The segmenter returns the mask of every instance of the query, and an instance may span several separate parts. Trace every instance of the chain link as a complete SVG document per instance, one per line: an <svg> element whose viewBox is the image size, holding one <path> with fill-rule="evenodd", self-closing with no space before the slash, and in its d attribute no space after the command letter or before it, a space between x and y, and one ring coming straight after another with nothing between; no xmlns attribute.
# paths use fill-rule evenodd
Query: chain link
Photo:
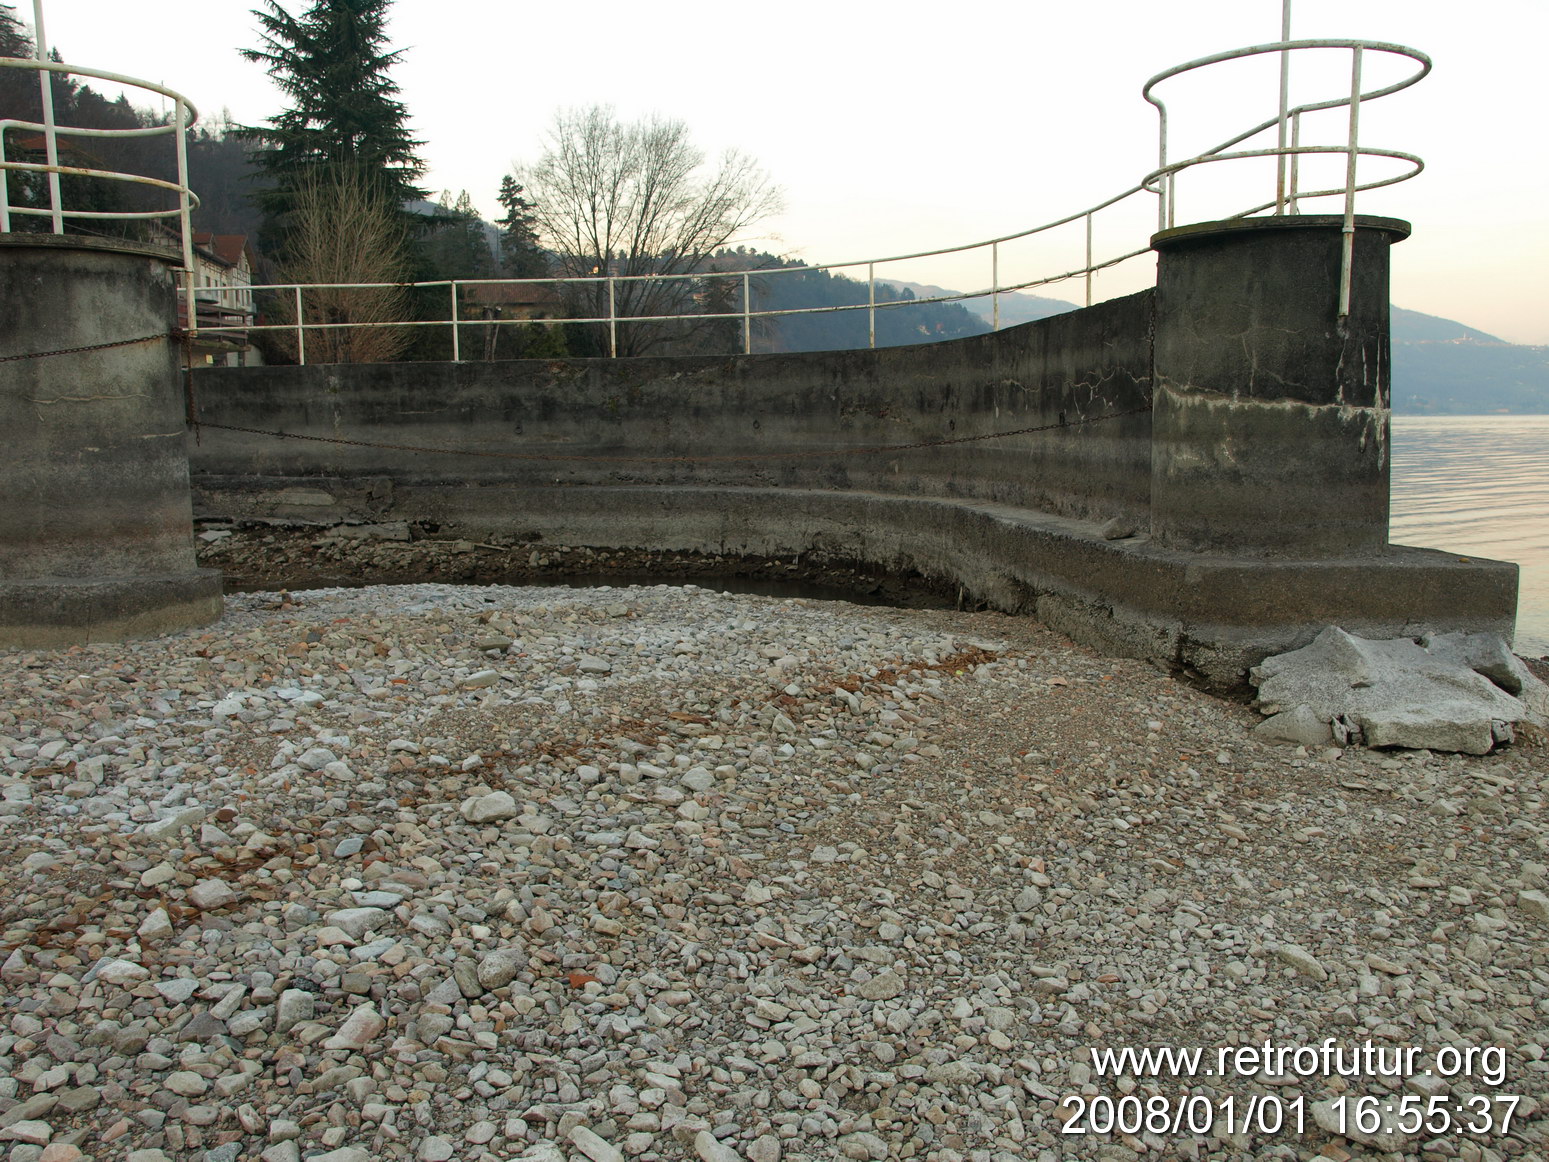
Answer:
<svg viewBox="0 0 1549 1162"><path fill-rule="evenodd" d="M385 450L544 462L663 463L716 463L815 458L836 456L882 454L986 441L1086 425L1130 415L1149 413L1152 407L1148 403L1144 406L1094 416L998 432L889 445L868 445L832 449L709 456L634 456L558 455L449 448L354 440L338 437L319 436L206 422L197 423L198 427L280 438Z"/></svg>
<svg viewBox="0 0 1549 1162"><path fill-rule="evenodd" d="M124 347L147 343L171 337L168 333L163 332L138 338L114 341L54 350L13 355L0 356L0 363L45 358L55 356Z"/></svg>

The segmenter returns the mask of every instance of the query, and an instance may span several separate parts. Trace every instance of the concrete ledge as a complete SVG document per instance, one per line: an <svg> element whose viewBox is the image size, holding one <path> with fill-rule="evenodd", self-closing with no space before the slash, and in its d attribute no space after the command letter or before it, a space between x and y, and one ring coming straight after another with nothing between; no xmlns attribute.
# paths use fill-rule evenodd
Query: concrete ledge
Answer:
<svg viewBox="0 0 1549 1162"><path fill-rule="evenodd" d="M182 255L176 248L124 239L106 238L84 235L23 232L0 233L0 248L40 249L62 252L93 251L133 255L153 258L174 266L182 266Z"/></svg>
<svg viewBox="0 0 1549 1162"><path fill-rule="evenodd" d="M447 532L474 540L516 535L546 546L695 551L731 555L784 555L812 551L893 569L909 570L962 587L965 597L1008 612L1029 614L1070 637L1110 652L1196 672L1217 689L1243 689L1247 669L1272 653L1299 647L1330 623L1366 636L1401 636L1428 628L1513 633L1517 566L1401 546L1368 556L1301 561L1195 554L1159 547L1144 536L1106 542L1097 523L976 501L775 488L451 486L431 481L398 480L388 513L367 504L361 481L333 478L203 478L196 481L195 511L203 517L274 518L288 489L300 487L336 503L311 507L310 518L431 521Z"/></svg>
<svg viewBox="0 0 1549 1162"><path fill-rule="evenodd" d="M220 617L223 606L220 570L198 569L186 573L102 578L47 578L0 582L0 648L48 649L150 636L211 623Z"/></svg>

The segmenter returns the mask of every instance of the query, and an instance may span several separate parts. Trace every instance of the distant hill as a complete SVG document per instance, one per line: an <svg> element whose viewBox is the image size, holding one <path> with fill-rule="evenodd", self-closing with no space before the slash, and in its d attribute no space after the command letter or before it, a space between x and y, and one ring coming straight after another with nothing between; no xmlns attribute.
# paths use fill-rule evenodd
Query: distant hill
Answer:
<svg viewBox="0 0 1549 1162"><path fill-rule="evenodd" d="M1394 306L1391 311L1393 410L1400 415L1509 413L1516 414L1549 414L1549 347L1516 345L1456 321ZM1077 309L1074 303L1015 292L1001 296L1001 326L1006 327ZM917 298L962 293L930 284L895 282L891 285L914 292ZM963 301L961 305L987 322L992 318L989 297Z"/></svg>
<svg viewBox="0 0 1549 1162"><path fill-rule="evenodd" d="M1007 327L1078 309L1078 305L1067 301L1028 294L1024 292L1010 292L1000 295L999 310L1001 327ZM935 285L891 280L886 280L890 286L913 292L915 298L928 298L964 293ZM991 297L987 296L962 301L960 305L987 322L993 321L994 309Z"/></svg>
<svg viewBox="0 0 1549 1162"><path fill-rule="evenodd" d="M1390 311L1392 339L1396 342L1450 342L1462 340L1492 344L1505 344L1504 340L1452 320L1392 306Z"/></svg>
<svg viewBox="0 0 1549 1162"><path fill-rule="evenodd" d="M1516 345L1455 321L1394 307L1392 311L1392 408L1397 415L1508 414L1549 414L1549 347Z"/></svg>

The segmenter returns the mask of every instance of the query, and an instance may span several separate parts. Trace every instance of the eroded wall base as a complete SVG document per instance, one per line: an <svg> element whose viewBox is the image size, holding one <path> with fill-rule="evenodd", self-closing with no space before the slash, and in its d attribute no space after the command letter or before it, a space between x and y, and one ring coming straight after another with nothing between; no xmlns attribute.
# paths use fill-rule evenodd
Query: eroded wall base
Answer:
<svg viewBox="0 0 1549 1162"><path fill-rule="evenodd" d="M1028 614L1086 645L1198 674L1215 689L1242 690L1248 668L1273 653L1301 647L1329 623L1372 637L1415 635L1436 627L1512 635L1517 589L1517 566L1398 546L1378 555L1300 561L1186 553L1157 546L1146 536L1104 541L1099 524L982 502L851 492L749 488L463 486L399 483L385 511L358 482L313 478L303 482L316 499L334 497L334 503L309 505L310 519L433 521L440 537L522 536L538 546L692 551L736 555L784 555L816 550L891 569L910 570L963 587L967 597L1007 612ZM196 483L196 511L229 518L280 519L301 480L204 477Z"/></svg>
<svg viewBox="0 0 1549 1162"><path fill-rule="evenodd" d="M40 578L24 582L0 582L0 648L50 649L152 636L215 622L223 609L221 571L213 569L196 569L168 575L91 578Z"/></svg>

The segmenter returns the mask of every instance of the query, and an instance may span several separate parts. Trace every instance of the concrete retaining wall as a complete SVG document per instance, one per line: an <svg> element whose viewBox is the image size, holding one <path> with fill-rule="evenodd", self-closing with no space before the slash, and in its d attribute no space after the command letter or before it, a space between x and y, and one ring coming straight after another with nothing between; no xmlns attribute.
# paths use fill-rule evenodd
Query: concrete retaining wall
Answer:
<svg viewBox="0 0 1549 1162"><path fill-rule="evenodd" d="M1027 612L1089 644L1199 671L1218 686L1235 686L1264 654L1302 645L1327 623L1377 637L1439 628L1512 632L1517 569L1387 544L1387 250L1408 228L1389 219L1361 219L1351 314L1337 316L1340 219L1304 217L1190 227L1158 236L1159 289L976 339L887 350L748 357L210 369L196 377L201 430L190 448L196 511L205 516L313 521L427 521L470 539L515 535L550 544L748 554L814 551L947 579L994 606ZM1046 429L997 439L938 443L1027 428Z"/></svg>
<svg viewBox="0 0 1549 1162"><path fill-rule="evenodd" d="M672 485L811 488L989 500L1081 518L1148 517L1151 472L1149 390L1151 293L1146 292L1080 312L969 340L907 348L786 355L207 369L196 377L200 417L215 423L390 444L601 459L519 460L289 441L206 428L189 453L205 489L217 478L384 478L398 484L455 481L465 484ZM882 454L843 449L956 438L1064 423L1074 425L1022 436ZM1112 413L1129 413L1088 426L1079 421Z"/></svg>

